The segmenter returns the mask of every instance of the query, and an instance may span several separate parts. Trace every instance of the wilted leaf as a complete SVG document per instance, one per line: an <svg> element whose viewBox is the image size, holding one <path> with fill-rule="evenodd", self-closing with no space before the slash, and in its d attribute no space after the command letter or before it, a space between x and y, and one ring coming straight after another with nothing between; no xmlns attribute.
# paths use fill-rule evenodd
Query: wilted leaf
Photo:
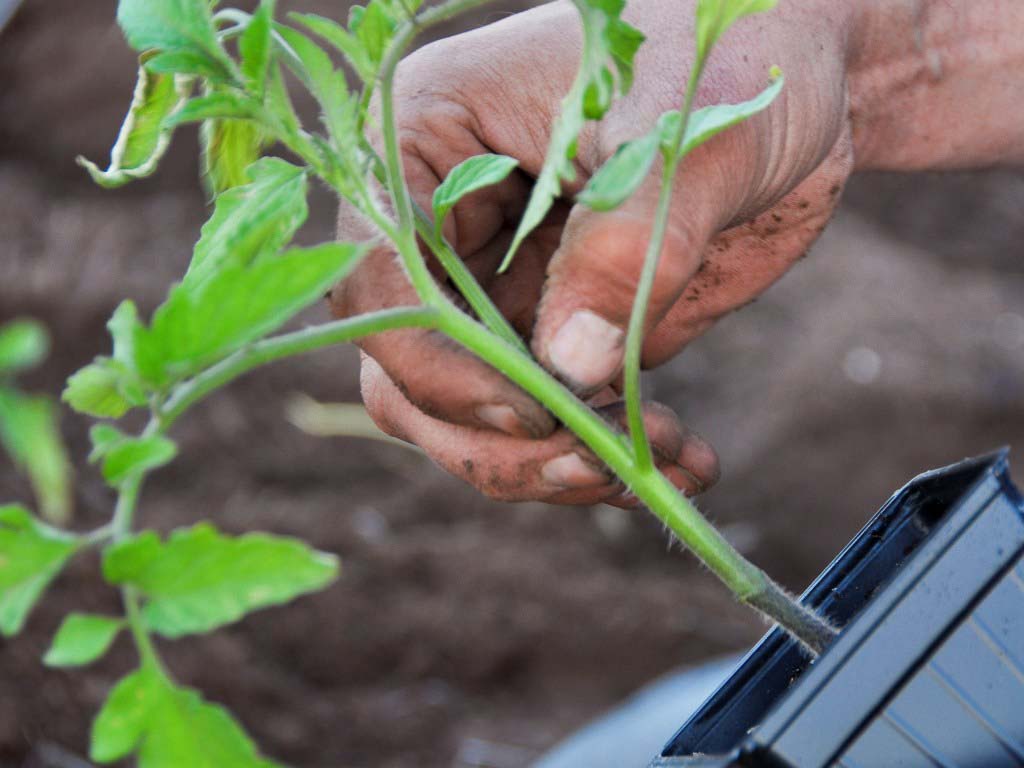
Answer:
<svg viewBox="0 0 1024 768"><path fill-rule="evenodd" d="M91 663L106 653L124 624L122 619L89 614L71 613L64 620L43 660L47 666L56 667L82 666Z"/></svg>
<svg viewBox="0 0 1024 768"><path fill-rule="evenodd" d="M468 158L453 168L444 180L435 190L432 201L436 228L440 229L446 215L462 197L473 192L498 183L504 180L519 163L514 158L493 154L485 154Z"/></svg>
<svg viewBox="0 0 1024 768"><path fill-rule="evenodd" d="M168 637L207 632L238 620L250 611L287 602L302 594L321 589L336 577L338 569L337 559L332 555L316 551L299 540L256 533L233 537L223 535L206 523L173 532L166 542L160 542L155 533L148 532L114 545L105 553L103 567L105 577L110 583L131 585L138 589L145 600L143 615L151 630Z"/></svg>
<svg viewBox="0 0 1024 768"><path fill-rule="evenodd" d="M52 581L78 546L76 538L45 525L31 516L26 510L18 506L0 506L0 634L11 636L20 631L27 616L48 584Z"/></svg>
<svg viewBox="0 0 1024 768"><path fill-rule="evenodd" d="M202 170L204 183L212 198L234 187L248 183L249 178L246 172L249 166L258 160L265 144L263 130L257 123L247 120L217 120L204 121L200 134L202 147Z"/></svg>
<svg viewBox="0 0 1024 768"><path fill-rule="evenodd" d="M171 131L163 125L165 118L187 100L192 88L192 78L151 72L144 67L151 54L143 54L132 101L112 150L108 168L104 170L80 155L75 161L87 170L95 182L103 187L112 188L152 174L170 143Z"/></svg>

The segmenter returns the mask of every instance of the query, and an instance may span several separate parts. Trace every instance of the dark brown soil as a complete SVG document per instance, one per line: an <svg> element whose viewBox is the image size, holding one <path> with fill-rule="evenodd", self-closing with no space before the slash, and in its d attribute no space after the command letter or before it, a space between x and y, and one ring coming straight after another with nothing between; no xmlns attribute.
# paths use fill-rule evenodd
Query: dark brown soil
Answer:
<svg viewBox="0 0 1024 768"><path fill-rule="evenodd" d="M684 664L748 646L762 630L690 557L666 546L667 537L654 520L605 508L566 509L488 503L411 452L385 445L307 438L283 420L282 400L296 390L334 401L356 398L355 355L341 350L273 367L214 397L180 426L181 460L155 476L143 499L143 522L164 530L209 517L227 531L258 529L302 536L345 560L343 579L325 593L250 618L210 637L162 644L174 674L234 710L271 756L305 767L517 767L651 678ZM861 178L852 186L846 207L809 258L754 306L728 319L652 380L652 389L719 447L724 478L702 505L753 558L794 589L804 586L893 489L921 470L1004 444L1024 445L1024 342L1005 330L1024 314L1024 175L997 174ZM118 192L96 190L73 163L74 154L104 158L131 90L132 62L112 25L113 1L33 0L2 34L0 62L0 319L27 313L46 320L56 337L54 356L25 385L55 393L66 375L107 347L103 323L121 296L151 307L186 263L205 209L196 181L193 138L183 133L161 175ZM99 583L96 560L85 556L66 571L20 637L0 644L0 766L69 766L86 751L88 724L110 686L134 660L127 641L95 668L70 673L45 670L38 662L61 616L71 609L117 610L116 594ZM66 412L63 424L79 468L76 526L94 526L109 513L111 496L85 462L87 421ZM331 201L318 198L304 240L330 237ZM6 466L0 467L0 498L27 498L25 483Z"/></svg>

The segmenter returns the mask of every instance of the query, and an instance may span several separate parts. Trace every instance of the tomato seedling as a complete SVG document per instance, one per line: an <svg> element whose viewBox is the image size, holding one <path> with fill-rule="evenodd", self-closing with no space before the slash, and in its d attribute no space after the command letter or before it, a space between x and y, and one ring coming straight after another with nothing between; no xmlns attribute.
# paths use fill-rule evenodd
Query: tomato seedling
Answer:
<svg viewBox="0 0 1024 768"><path fill-rule="evenodd" d="M417 327L441 331L508 377L544 405L602 460L641 501L743 601L778 622L814 652L822 650L834 633L824 620L803 608L732 548L655 467L641 416L639 389L642 328L679 166L690 150L769 105L783 86L781 72L766 73L767 88L747 102L692 110L694 95L712 47L735 20L773 7L775 0L698 0L694 62L680 109L665 113L647 133L625 144L584 186L577 200L600 212L626 201L660 160L660 195L626 342L625 387L629 432L622 435L541 367L442 235L445 217L464 195L506 178L517 161L497 155L474 156L455 168L437 188L430 213L414 206L406 183L395 123L393 89L396 65L418 33L486 1L451 0L420 10L418 0L376 0L353 8L345 25L314 15L292 14L289 25L274 19L274 0L263 0L252 14L204 0L120 0L117 18L128 42L139 54L138 85L106 169L79 158L97 183L111 188L154 173L176 129L187 123L201 124L204 178L215 201L186 273L146 322L129 300L119 305L108 325L114 348L69 378L63 399L75 410L103 420L92 429L92 456L118 497L109 524L80 536L45 525L19 505L0 508L0 630L13 634L69 557L91 547L100 549L105 580L122 591L124 616L70 615L61 627L44 662L59 666L83 665L101 656L119 632L129 631L139 652L139 668L116 685L93 724L91 758L102 764L135 755L140 766L271 766L228 712L175 683L153 644L153 636L175 638L212 631L257 610L323 587L337 575L337 560L298 541L257 533L228 537L204 521L166 536L132 526L145 475L173 460L177 449L168 432L194 403L247 372L276 360L396 328ZM625 0L574 0L585 33L581 65L552 128L550 146L501 269L507 268L524 237L538 225L574 174L574 145L586 121L599 120L633 79L632 62L644 36L621 18ZM343 279L373 246L395 251L421 303L276 334L285 323ZM306 215L309 180L318 178L377 228L370 242L290 246ZM283 70L288 70L320 105L320 126L304 126L292 107ZM469 315L450 300L427 269L426 257L436 257L473 312ZM113 424L131 411L148 412L148 426L130 435ZM367 131L370 101L377 100L380 144L372 144ZM343 57L359 79L352 88L331 55Z"/></svg>

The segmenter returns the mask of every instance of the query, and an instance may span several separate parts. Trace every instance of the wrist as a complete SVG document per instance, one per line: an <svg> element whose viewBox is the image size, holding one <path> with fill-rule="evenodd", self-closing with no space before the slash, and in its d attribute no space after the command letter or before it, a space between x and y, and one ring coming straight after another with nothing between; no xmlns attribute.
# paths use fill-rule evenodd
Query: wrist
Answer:
<svg viewBox="0 0 1024 768"><path fill-rule="evenodd" d="M977 167L1024 163L1024 51L1024 4L1017 0L872 0L862 3L858 0L852 21L847 60L852 125L858 169L910 170Z"/></svg>

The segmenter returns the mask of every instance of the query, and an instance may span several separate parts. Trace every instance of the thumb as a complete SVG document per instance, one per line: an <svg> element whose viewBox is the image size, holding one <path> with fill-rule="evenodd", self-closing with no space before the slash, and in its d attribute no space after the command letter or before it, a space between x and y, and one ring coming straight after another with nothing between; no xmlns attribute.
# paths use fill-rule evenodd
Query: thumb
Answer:
<svg viewBox="0 0 1024 768"><path fill-rule="evenodd" d="M532 341L534 354L549 369L580 394L590 394L614 380L622 368L627 328L651 233L657 201L657 189L654 179L622 206L611 212L597 213L577 203L570 213L559 248L552 257ZM645 331L652 329L676 302L699 267L706 243L716 232L722 219L719 208L706 200L699 203L691 198L684 204L676 201L670 213L645 319Z"/></svg>

